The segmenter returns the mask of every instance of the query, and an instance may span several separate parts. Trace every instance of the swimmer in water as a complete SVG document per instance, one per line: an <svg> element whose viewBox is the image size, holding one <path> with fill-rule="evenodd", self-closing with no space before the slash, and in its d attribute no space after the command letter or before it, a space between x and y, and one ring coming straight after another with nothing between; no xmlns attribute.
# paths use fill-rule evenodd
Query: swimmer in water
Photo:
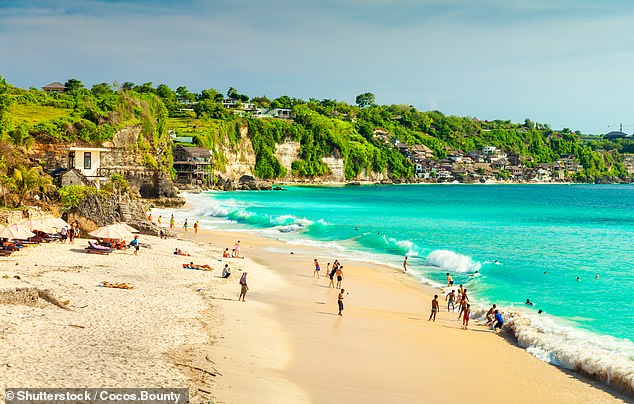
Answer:
<svg viewBox="0 0 634 404"><path fill-rule="evenodd" d="M527 298L525 304L531 306L535 305L528 299Z"/></svg>

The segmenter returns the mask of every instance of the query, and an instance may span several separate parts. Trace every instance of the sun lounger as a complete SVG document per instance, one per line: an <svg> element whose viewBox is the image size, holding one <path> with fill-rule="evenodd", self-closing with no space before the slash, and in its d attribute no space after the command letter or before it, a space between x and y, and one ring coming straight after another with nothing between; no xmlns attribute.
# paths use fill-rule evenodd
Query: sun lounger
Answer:
<svg viewBox="0 0 634 404"><path fill-rule="evenodd" d="M98 245L91 241L88 241L89 246L84 249L88 253L104 254L108 254L112 252L113 251L111 248Z"/></svg>

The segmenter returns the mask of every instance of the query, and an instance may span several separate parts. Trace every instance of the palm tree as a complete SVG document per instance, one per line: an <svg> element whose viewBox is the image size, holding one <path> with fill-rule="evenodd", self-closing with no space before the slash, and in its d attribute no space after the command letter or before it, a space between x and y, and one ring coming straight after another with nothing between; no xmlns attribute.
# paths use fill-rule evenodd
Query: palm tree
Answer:
<svg viewBox="0 0 634 404"><path fill-rule="evenodd" d="M21 165L19 165L14 169L12 177L13 186L14 186L18 194L19 198L18 206L21 206L24 200L34 192L40 191L40 188L51 184L50 179L44 176L39 167L35 167L27 168Z"/></svg>

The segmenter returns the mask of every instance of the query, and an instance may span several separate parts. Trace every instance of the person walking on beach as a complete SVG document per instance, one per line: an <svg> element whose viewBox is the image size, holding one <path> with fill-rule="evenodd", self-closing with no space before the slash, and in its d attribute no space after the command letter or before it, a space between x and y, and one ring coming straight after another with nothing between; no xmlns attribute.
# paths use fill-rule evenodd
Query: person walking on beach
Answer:
<svg viewBox="0 0 634 404"><path fill-rule="evenodd" d="M197 220L194 224L193 229L194 227L194 233L197 234L199 226L199 222Z"/></svg>
<svg viewBox="0 0 634 404"><path fill-rule="evenodd" d="M447 286L449 287L453 286L454 282L452 277L451 277L450 273L446 273L447 279Z"/></svg>
<svg viewBox="0 0 634 404"><path fill-rule="evenodd" d="M139 248L139 244L138 235L135 235L133 240L129 243L129 247L134 247L134 255L138 255Z"/></svg>
<svg viewBox="0 0 634 404"><path fill-rule="evenodd" d="M336 288L341 288L341 283L343 279L343 272L342 270L343 266L338 266L338 268L336 272L337 280Z"/></svg>
<svg viewBox="0 0 634 404"><path fill-rule="evenodd" d="M338 296L338 307L339 311L337 315L342 316L342 312L344 308L343 302L345 289L341 289L341 290Z"/></svg>
<svg viewBox="0 0 634 404"><path fill-rule="evenodd" d="M157 219L158 226L161 227L162 223L162 217L160 214L159 217Z"/></svg>
<svg viewBox="0 0 634 404"><path fill-rule="evenodd" d="M331 287L335 288L334 279L334 277L338 268L339 265L337 260L335 260L332 268L329 272L329 274L330 282L328 286L329 288Z"/></svg>
<svg viewBox="0 0 634 404"><path fill-rule="evenodd" d="M449 311L451 306L451 310L454 311L455 311L455 290L452 290L451 292L446 295L446 299L444 300L448 301L447 306L447 311Z"/></svg>
<svg viewBox="0 0 634 404"><path fill-rule="evenodd" d="M315 257L314 262L314 272L313 276L314 278L317 277L317 279L320 279L320 266L317 259Z"/></svg>
<svg viewBox="0 0 634 404"><path fill-rule="evenodd" d="M408 256L405 256L405 258L403 264L404 272L407 272Z"/></svg>
<svg viewBox="0 0 634 404"><path fill-rule="evenodd" d="M80 225L78 221L75 221L75 238L80 238L81 232Z"/></svg>
<svg viewBox="0 0 634 404"><path fill-rule="evenodd" d="M467 309L467 308L469 305L467 302L467 300L464 295L461 298L460 302L460 306L458 318L459 320L463 314Z"/></svg>
<svg viewBox="0 0 634 404"><path fill-rule="evenodd" d="M189 226L188 221L186 218L185 221L183 225L183 229L186 234L187 232L187 230Z"/></svg>
<svg viewBox="0 0 634 404"><path fill-rule="evenodd" d="M175 225L175 219L173 214L172 213L169 224L170 228L170 230L173 230Z"/></svg>
<svg viewBox="0 0 634 404"><path fill-rule="evenodd" d="M463 328L467 330L469 319L471 309L470 308L470 304L467 304L467 305L464 311L463 320Z"/></svg>
<svg viewBox="0 0 634 404"><path fill-rule="evenodd" d="M69 244L74 244L75 232L74 223L71 223L70 228L68 231Z"/></svg>
<svg viewBox="0 0 634 404"><path fill-rule="evenodd" d="M241 277L239 282L241 286L241 290L240 295L238 301L242 300L244 303L246 295L246 294L249 289L247 283L247 272L244 272Z"/></svg>
<svg viewBox="0 0 634 404"><path fill-rule="evenodd" d="M68 230L67 226L64 226L60 231L60 232L62 243L65 243L67 238Z"/></svg>
<svg viewBox="0 0 634 404"><path fill-rule="evenodd" d="M428 321L433 320L435 322L437 312L439 311L438 295L434 295L434 299L432 300L432 304L431 313Z"/></svg>
<svg viewBox="0 0 634 404"><path fill-rule="evenodd" d="M233 257L236 258L240 258L240 241L237 241L235 245L234 244L233 253Z"/></svg>

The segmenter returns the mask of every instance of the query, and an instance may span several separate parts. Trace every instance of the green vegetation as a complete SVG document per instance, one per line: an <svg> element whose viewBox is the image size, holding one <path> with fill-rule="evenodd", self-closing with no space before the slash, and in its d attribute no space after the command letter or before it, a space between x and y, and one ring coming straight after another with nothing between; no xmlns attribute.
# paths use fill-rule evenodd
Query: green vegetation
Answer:
<svg viewBox="0 0 634 404"><path fill-rule="evenodd" d="M605 140L597 137L584 136L567 128L557 131L547 125L526 120L520 123L498 120L488 121L467 117L447 116L438 111L419 111L408 105L376 105L374 94L367 92L357 96L354 105L330 99L306 101L284 95L275 99L263 96L249 97L231 86L226 93L236 104L230 108L223 106L224 92L209 88L195 94L182 85L174 90L164 84L126 82L121 85L97 84L88 89L79 80L72 78L65 82L67 91L62 94L49 94L33 88L26 90L12 87L0 76L0 141L25 150L37 143L60 143L77 142L95 144L111 140L118 130L128 127L139 127L140 131L137 141L130 149L139 164L158 169L173 175L171 147L168 130L180 137L192 136L191 145L212 149L215 170L223 171L227 163L226 150L240 154L248 144L252 145L256 160L253 173L260 178L273 179L287 176L287 171L276 158L276 146L286 141L298 142L300 146L298 158L291 164L291 175L312 178L328 174L330 169L323 159L333 157L343 159L345 179L351 180L372 172L386 174L395 179L413 178L414 165L394 147L375 135L377 130L388 134L388 138L410 146L420 144L431 148L437 161L453 153L465 153L491 146L521 156L524 166L535 167L544 163L552 163L564 157L574 157L584 168L570 177L581 182L629 177L622 162L622 153L634 153L634 139ZM292 110L293 120L254 118L252 112L242 108L247 102L261 108L283 108ZM16 164L10 163L3 172L6 178L11 177ZM499 170L496 175L500 178L508 178L509 171Z"/></svg>

